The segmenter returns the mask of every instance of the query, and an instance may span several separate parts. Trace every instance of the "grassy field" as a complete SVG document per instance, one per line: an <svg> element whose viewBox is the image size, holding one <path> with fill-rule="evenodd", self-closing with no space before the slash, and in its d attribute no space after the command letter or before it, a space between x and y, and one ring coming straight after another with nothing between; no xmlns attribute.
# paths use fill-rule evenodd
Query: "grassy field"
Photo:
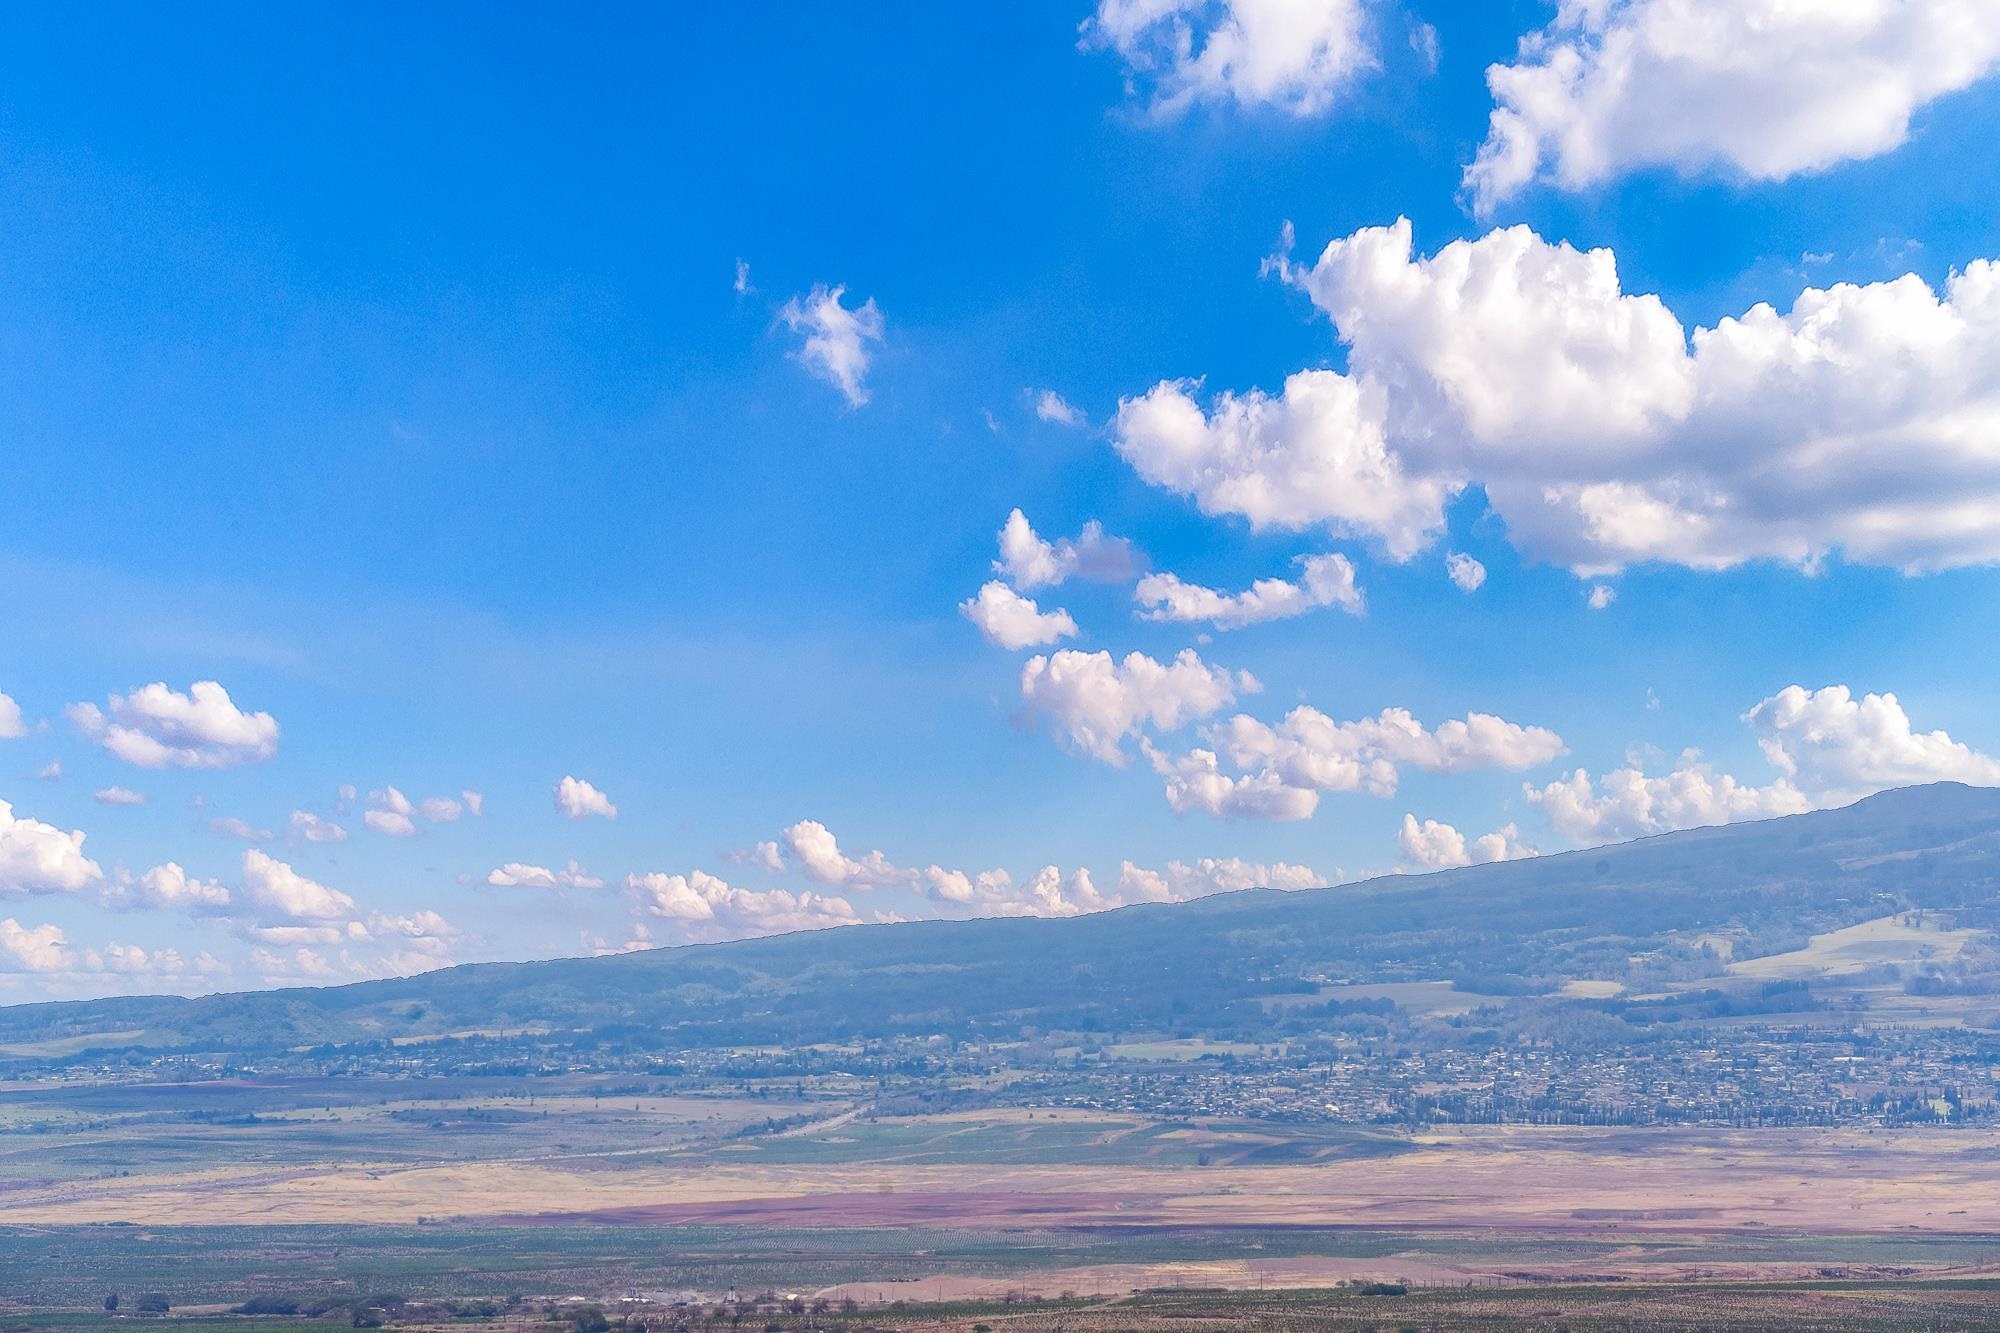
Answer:
<svg viewBox="0 0 2000 1333"><path fill-rule="evenodd" d="M1053 1298L1068 1290L1103 1298L1151 1288L1263 1288L1329 1286L1337 1281L1407 1281L1433 1290L1497 1284L1533 1288L1613 1277L1631 1283L1726 1281L1729 1277L1817 1277L1822 1271L1894 1282L1918 1273L2000 1273L2000 1236L1657 1235L1651 1236L1285 1228L1092 1228L1052 1229L684 1227L592 1226L33 1228L0 1230L0 1310L87 1310L109 1293L165 1293L176 1307L231 1305L256 1297L357 1300L381 1291L423 1297L615 1300L630 1292L793 1290L880 1305L945 1297L998 1300L1012 1291Z"/></svg>
<svg viewBox="0 0 2000 1333"><path fill-rule="evenodd" d="M1728 970L1734 975L1762 979L1840 976L1887 964L1953 961L1972 943L1986 936L1985 930L1952 929L1934 920L1919 922L1898 916L1881 918L1813 936L1804 949L1732 962Z"/></svg>
<svg viewBox="0 0 2000 1333"><path fill-rule="evenodd" d="M839 1102L800 1103L788 1097L674 1097L595 1091L582 1080L539 1087L522 1081L436 1078L421 1081L346 1079L53 1085L0 1088L0 1210L11 1190L66 1181L157 1176L225 1167L366 1164L385 1166L523 1159L548 1160L604 1153L671 1153L719 1143L750 1125L843 1109Z"/></svg>

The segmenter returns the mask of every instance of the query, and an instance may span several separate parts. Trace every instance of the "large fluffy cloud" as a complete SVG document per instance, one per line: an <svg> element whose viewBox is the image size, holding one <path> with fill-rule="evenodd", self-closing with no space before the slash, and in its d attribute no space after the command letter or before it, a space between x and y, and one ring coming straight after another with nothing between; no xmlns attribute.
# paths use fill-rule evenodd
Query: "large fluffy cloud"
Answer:
<svg viewBox="0 0 2000 1333"><path fill-rule="evenodd" d="M25 927L12 917L0 921L0 952L12 960L15 970L38 972L62 971L73 965L74 959L62 930L53 924Z"/></svg>
<svg viewBox="0 0 2000 1333"><path fill-rule="evenodd" d="M1804 789L1832 798L1856 796L1889 787L1940 781L1957 781L1975 785L2000 785L2000 761L1953 739L1941 729L1919 734L1893 693L1867 694L1857 700L1844 684L1811 691L1794 684L1756 705L1743 718L1757 733L1762 751L1775 768Z"/></svg>
<svg viewBox="0 0 2000 1333"><path fill-rule="evenodd" d="M1148 728L1167 733L1233 703L1240 692L1253 692L1260 687L1250 674L1207 665L1190 649L1166 664L1134 651L1118 662L1107 652L1064 650L1048 656L1036 655L1024 665L1019 683L1025 715L1045 719L1061 743L1077 751L1121 767L1129 760L1122 743Z"/></svg>
<svg viewBox="0 0 2000 1333"><path fill-rule="evenodd" d="M1307 818L1316 810L1320 792L1362 790L1384 797L1395 794L1403 764L1426 771L1452 773L1492 767L1520 771L1545 763L1565 752L1561 737L1546 728L1518 724L1478 711L1428 728L1405 709L1390 707L1376 716L1342 723L1309 706L1299 706L1273 726L1242 713L1204 730L1205 746L1176 757L1147 744L1145 752L1165 781L1168 803L1179 812L1198 810L1222 817L1291 820Z"/></svg>
<svg viewBox="0 0 2000 1333"><path fill-rule="evenodd" d="M1128 83L1150 87L1150 109L1159 116L1175 115L1197 103L1214 102L1273 107L1301 118L1326 111L1356 76L1373 65L1364 0L1100 0L1094 18L1084 25L1084 43L1112 47L1127 65Z"/></svg>
<svg viewBox="0 0 2000 1333"><path fill-rule="evenodd" d="M1330 371L1303 371L1288 378L1281 395L1220 393L1205 411L1195 397L1201 386L1189 381L1165 381L1141 396L1121 400L1114 422L1114 443L1121 454L1147 482L1193 498L1204 514L1242 516L1255 528L1294 530L1324 524L1340 535L1375 537L1396 559L1411 556L1444 527L1444 505L1455 487L1449 480L1409 474L1384 434L1385 398L1378 385Z"/></svg>
<svg viewBox="0 0 2000 1333"><path fill-rule="evenodd" d="M269 712L246 713L236 706L223 686L214 681L197 681L183 694L157 681L123 696L111 695L105 709L89 703L74 704L66 711L79 732L122 760L143 767L219 768L270 757L276 750L281 728Z"/></svg>
<svg viewBox="0 0 2000 1333"><path fill-rule="evenodd" d="M356 904L350 896L321 884L299 873L291 866L256 849L249 849L242 855L243 895L267 920L286 922L340 922L354 919Z"/></svg>
<svg viewBox="0 0 2000 1333"><path fill-rule="evenodd" d="M875 345L883 341L884 319L872 297L855 309L843 304L844 286L817 285L806 296L795 296L780 310L779 319L792 331L804 337L793 355L810 373L837 387L852 408L862 406L870 399L865 381Z"/></svg>
<svg viewBox="0 0 2000 1333"><path fill-rule="evenodd" d="M86 836L82 831L64 832L51 824L15 816L10 803L0 800L0 896L45 893L74 892L101 878L101 868L82 852Z"/></svg>
<svg viewBox="0 0 2000 1333"><path fill-rule="evenodd" d="M1763 558L1809 568L1830 554L1913 572L2000 560L2000 271L1981 260L1950 276L1941 295L1916 278L1804 291L1785 313L1764 305L1690 334L1656 297L1624 293L1610 251L1581 252L1517 226L1415 257L1407 221L1334 240L1310 268L1281 260L1277 268L1326 312L1349 347L1348 372L1314 371L1293 377L1281 398L1221 395L1207 412L1172 381L1120 404L1116 444L1147 480L1194 495L1204 510L1287 527L1317 525L1374 536L1393 555L1419 550L1439 528L1442 497L1477 482L1523 552L1591 575L1650 560L1712 570ZM1338 413L1310 405L1324 399L1348 405Z"/></svg>
<svg viewBox="0 0 2000 1333"><path fill-rule="evenodd" d="M1077 624L1065 609L1043 612L1034 600L1015 591L1002 581L994 580L983 585L976 596L960 604L960 612L977 627L989 642L1009 650L1048 645L1077 634Z"/></svg>
<svg viewBox="0 0 2000 1333"><path fill-rule="evenodd" d="M842 851L833 832L817 820L802 820L785 829L779 837L785 852L802 873L817 883L867 889L910 883L916 878L915 872L896 866L879 850L868 851L858 858L851 857Z"/></svg>
<svg viewBox="0 0 2000 1333"><path fill-rule="evenodd" d="M1141 578L1133 593L1143 619L1167 622L1207 622L1219 629L1233 629L1252 624L1297 616L1317 608L1333 606L1358 616L1365 610L1365 598L1358 584L1354 564L1343 554L1302 557L1299 582L1275 578L1257 579L1247 591L1229 594L1184 581L1168 571Z"/></svg>
<svg viewBox="0 0 2000 1333"><path fill-rule="evenodd" d="M1752 179L1776 180L1889 151L1905 141L1914 111L1991 73L2000 59L2000 7L1991 0L1846 0L1828 5L1786 0L1564 0L1549 28L1524 38L1516 62L1489 67L1487 79L1495 101L1488 134L1465 178L1476 206L1485 211L1540 177L1572 190L1636 169L1663 166L1687 173L1718 168Z"/></svg>

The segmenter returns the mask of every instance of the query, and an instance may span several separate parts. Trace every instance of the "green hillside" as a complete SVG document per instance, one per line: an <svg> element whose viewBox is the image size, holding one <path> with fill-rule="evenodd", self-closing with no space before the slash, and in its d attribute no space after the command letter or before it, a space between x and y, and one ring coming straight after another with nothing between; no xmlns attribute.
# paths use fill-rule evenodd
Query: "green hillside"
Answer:
<svg viewBox="0 0 2000 1333"><path fill-rule="evenodd" d="M2000 928L2000 791L1944 784L1884 793L1842 809L1678 834L1541 859L1298 892L1252 891L1067 920L1012 919L876 925L598 958L459 966L409 979L198 998L152 997L0 1008L0 1044L239 1052L514 1029L590 1030L598 1039L686 1049L940 1035L959 1040L1013 1040L1050 1031L1168 1032L1264 1039L1301 1013L1339 1014L1345 985L1445 980L1472 994L1551 997L1573 979L1616 980L1630 994L1727 976L1719 957L1748 958L1801 949L1812 935L1901 913L1931 912L1961 931ZM1978 970L1986 953L1976 950L1952 966ZM1630 1020L1634 1005L1609 1006Z"/></svg>

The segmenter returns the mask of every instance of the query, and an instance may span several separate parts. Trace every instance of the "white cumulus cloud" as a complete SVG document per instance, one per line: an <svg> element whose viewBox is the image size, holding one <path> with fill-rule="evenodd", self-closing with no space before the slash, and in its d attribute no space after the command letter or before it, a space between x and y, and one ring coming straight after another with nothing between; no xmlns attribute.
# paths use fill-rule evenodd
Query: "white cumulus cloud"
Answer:
<svg viewBox="0 0 2000 1333"><path fill-rule="evenodd" d="M363 813L363 824L372 830L396 837L414 837L418 832L418 820L433 824L456 822L466 811L478 816L483 806L483 798L476 792L463 792L459 798L435 795L415 802L394 785L369 792L370 808ZM312 834L309 830L305 835L313 841ZM295 813L294 824L301 823Z"/></svg>
<svg viewBox="0 0 2000 1333"><path fill-rule="evenodd" d="M1148 728L1165 734L1214 713L1260 687L1250 674L1207 665L1189 648L1166 664L1136 651L1117 662L1110 653L1067 650L1031 658L1022 668L1020 689L1025 715L1045 719L1058 739L1070 749L1121 767L1129 760L1122 743Z"/></svg>
<svg viewBox="0 0 2000 1333"><path fill-rule="evenodd" d="M983 585L976 596L960 604L960 612L978 628L989 642L1009 650L1048 645L1079 633L1075 621L1065 609L1042 611L1034 600L1019 593L1003 582L992 580Z"/></svg>
<svg viewBox="0 0 2000 1333"><path fill-rule="evenodd" d="M1359 616L1366 606L1353 563L1343 554L1304 556L1298 582L1273 578L1256 580L1246 592L1227 593L1185 582L1170 572L1152 574L1140 579L1133 594L1143 619L1166 622L1207 622L1223 630L1304 614L1314 609L1331 606Z"/></svg>
<svg viewBox="0 0 2000 1333"><path fill-rule="evenodd" d="M1938 730L1918 733L1894 693L1866 694L1857 699L1844 684L1810 690L1794 684L1765 699L1743 715L1777 776L1761 786L1720 772L1691 751L1667 774L1649 776L1636 767L1619 768L1594 780L1583 768L1540 789L1530 784L1523 790L1559 834L1579 844L1622 840L1680 829L1791 814L1851 801L1887 788L1941 781L2000 786L2000 761Z"/></svg>
<svg viewBox="0 0 2000 1333"><path fill-rule="evenodd" d="M389 809L374 808L363 812L364 827L394 837L414 837L418 831L409 814Z"/></svg>
<svg viewBox="0 0 2000 1333"><path fill-rule="evenodd" d="M466 808L459 800L449 797L428 797L418 803L418 812L426 820L433 823L447 823L457 821Z"/></svg>
<svg viewBox="0 0 2000 1333"><path fill-rule="evenodd" d="M2000 761L1957 741L1943 731L1917 732L1894 693L1866 694L1857 700L1846 685L1834 685L1811 691L1795 684L1760 702L1743 717L1757 734L1761 749L1773 767L1805 789L1835 799L1868 794L1883 788L1952 780L1974 785L2000 785Z"/></svg>
<svg viewBox="0 0 2000 1333"><path fill-rule="evenodd" d="M992 567L1018 589L1027 591L1056 586L1073 576L1096 582L1125 582L1136 575L1144 562L1127 539L1106 536L1097 520L1088 521L1075 539L1064 538L1052 543L1039 537L1020 508L1011 511L999 534L999 557Z"/></svg>
<svg viewBox="0 0 2000 1333"><path fill-rule="evenodd" d="M1117 446L1149 482L1195 496L1205 511L1291 528L1317 524L1379 539L1393 555L1418 550L1439 528L1441 499L1476 482L1522 552L1594 577L1647 561L1712 570L1765 559L1811 569L1830 556L1914 572L2000 561L2000 311L2000 265L1979 259L1949 277L1940 293L1916 277L1803 291L1784 312L1765 304L1691 333L1656 296L1624 292L1611 251L1579 251L1520 226L1449 244L1429 258L1413 255L1410 225L1404 220L1333 241L1310 268L1279 258L1274 266L1328 315L1348 348L1348 369L1294 375L1283 398L1222 396L1207 417L1176 382L1120 403ZM1305 411L1305 383L1315 398L1342 405Z"/></svg>
<svg viewBox="0 0 2000 1333"><path fill-rule="evenodd" d="M1325 113L1356 78L1375 64L1364 0L1100 0L1095 16L1083 26L1083 45L1111 48L1122 60L1135 96L1144 88L1152 114L1162 117L1178 115L1197 103L1234 103L1249 107L1269 107L1299 118Z"/></svg>
<svg viewBox="0 0 2000 1333"><path fill-rule="evenodd" d="M1310 370L1291 375L1279 396L1258 391L1218 394L1206 411L1196 399L1198 383L1165 380L1141 396L1121 400L1113 422L1114 444L1121 456L1149 483L1192 498L1204 514L1245 517L1253 529L1298 530L1322 524L1342 536L1375 538L1392 558L1405 559L1421 549L1444 527L1444 506L1459 484L1449 477L1420 475L1407 470L1385 435L1386 393L1374 383L1329 371Z"/></svg>
<svg viewBox="0 0 2000 1333"><path fill-rule="evenodd" d="M1488 133L1464 179L1478 209L1486 212L1539 178L1575 191L1637 169L1664 167L1686 174L1713 170L1771 182L1888 152L1904 142L1917 109L1989 76L2000 62L2000 7L1991 0L1854 0L1817 4L1786 0L1564 0L1548 28L1524 37L1514 63L1490 66L1486 77L1495 102Z"/></svg>
<svg viewBox="0 0 2000 1333"><path fill-rule="evenodd" d="M167 862L150 869L129 883L110 886L104 892L105 905L116 910L187 910L204 913L223 911L231 905L232 895L227 887L217 882L201 880L188 874L177 862Z"/></svg>
<svg viewBox="0 0 2000 1333"><path fill-rule="evenodd" d="M16 970L47 972L66 970L73 965L74 959L62 930L53 924L25 927L12 917L0 921L0 951L12 959Z"/></svg>
<svg viewBox="0 0 2000 1333"><path fill-rule="evenodd" d="M244 851L242 862L244 896L271 921L331 922L352 920L355 910L354 900L346 894L318 883L301 874L288 864L273 858L260 850L252 849Z"/></svg>
<svg viewBox="0 0 2000 1333"><path fill-rule="evenodd" d="M1405 862L1414 868L1436 870L1534 857L1539 852L1521 841L1518 828L1511 824L1469 841L1458 829L1447 823L1428 819L1419 823L1413 814L1406 813L1398 835L1398 845Z"/></svg>
<svg viewBox="0 0 2000 1333"><path fill-rule="evenodd" d="M556 808L570 820L581 820L594 816L614 820L618 813L616 805L601 791L586 781L567 775L555 787L553 793Z"/></svg>
<svg viewBox="0 0 2000 1333"><path fill-rule="evenodd" d="M558 870L517 862L509 862L489 872L484 881L489 885L499 887L520 887L554 889L597 889L603 887L604 881L589 874L576 861L570 860L565 868Z"/></svg>
<svg viewBox="0 0 2000 1333"><path fill-rule="evenodd" d="M1650 777L1631 767L1608 772L1595 784L1584 768L1543 787L1525 786L1526 799L1539 808L1558 834L1580 845L1619 841L1675 830L1805 812L1813 803L1785 778L1761 787L1742 783L1702 762L1690 762L1668 774Z"/></svg>
<svg viewBox="0 0 2000 1333"><path fill-rule="evenodd" d="M1180 902L1217 893L1262 888L1290 891L1329 886L1340 877L1327 877L1309 867L1282 862L1271 864L1250 862L1236 857L1214 858L1203 857L1193 863L1171 860L1162 871L1143 868L1128 860L1122 862L1118 883L1118 896L1124 902Z"/></svg>
<svg viewBox="0 0 2000 1333"><path fill-rule="evenodd" d="M831 830L817 820L802 820L785 829L779 837L785 852L805 876L820 884L869 889L914 882L916 873L894 865L880 850L869 851L857 859L843 852Z"/></svg>
<svg viewBox="0 0 2000 1333"><path fill-rule="evenodd" d="M102 878L102 869L82 852L86 836L82 831L64 832L57 827L36 820L15 816L10 803L0 800L0 896L74 892Z"/></svg>
<svg viewBox="0 0 2000 1333"><path fill-rule="evenodd" d="M656 872L629 876L624 885L646 915L682 923L683 928L703 938L739 938L855 924L861 919L845 898L808 891L796 894L782 889L755 891L734 886L717 876L698 870L685 875Z"/></svg>
<svg viewBox="0 0 2000 1333"><path fill-rule="evenodd" d="M1404 764L1429 772L1455 773L1492 768L1520 771L1546 763L1565 752L1561 737L1546 728L1518 724L1479 711L1428 728L1404 708L1387 708L1375 717L1340 723L1318 709L1301 705L1273 725L1240 713L1203 730L1206 746L1175 757L1148 746L1147 755L1166 782L1167 802L1178 812L1200 811L1226 818L1297 820L1312 816L1323 791L1365 791L1384 798L1395 793Z"/></svg>
<svg viewBox="0 0 2000 1333"><path fill-rule="evenodd" d="M220 768L273 756L281 730L269 712L246 713L237 707L221 684L211 681L196 681L185 694L156 681L124 696L111 695L105 709L89 703L72 704L66 712L80 733L122 760L140 767Z"/></svg>
<svg viewBox="0 0 2000 1333"><path fill-rule="evenodd" d="M0 693L0 739L16 739L26 735L27 731L21 711L16 701L4 693Z"/></svg>

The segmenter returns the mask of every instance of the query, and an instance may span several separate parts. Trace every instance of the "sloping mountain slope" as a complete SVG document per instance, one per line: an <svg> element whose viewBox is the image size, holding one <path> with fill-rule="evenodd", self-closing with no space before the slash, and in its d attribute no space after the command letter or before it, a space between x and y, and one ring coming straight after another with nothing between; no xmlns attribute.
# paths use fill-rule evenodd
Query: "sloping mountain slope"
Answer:
<svg viewBox="0 0 2000 1333"><path fill-rule="evenodd" d="M152 997L0 1008L0 1044L113 1034L106 1046L234 1052L532 1026L591 1030L606 1039L680 1048L933 1034L1006 1040L1041 1031L1230 1030L1253 1033L1270 997L1315 992L1325 983L1447 978L1487 993L1548 994L1566 980L1700 965L1703 939L1729 937L1739 957L1796 949L1810 934L1914 908L1947 910L1960 927L2000 927L2000 791L1945 784L1886 792L1843 809L1674 834L1572 854L1301 892L1258 890L1065 920L1007 919L866 926L598 958L461 966L403 980L195 998Z"/></svg>

